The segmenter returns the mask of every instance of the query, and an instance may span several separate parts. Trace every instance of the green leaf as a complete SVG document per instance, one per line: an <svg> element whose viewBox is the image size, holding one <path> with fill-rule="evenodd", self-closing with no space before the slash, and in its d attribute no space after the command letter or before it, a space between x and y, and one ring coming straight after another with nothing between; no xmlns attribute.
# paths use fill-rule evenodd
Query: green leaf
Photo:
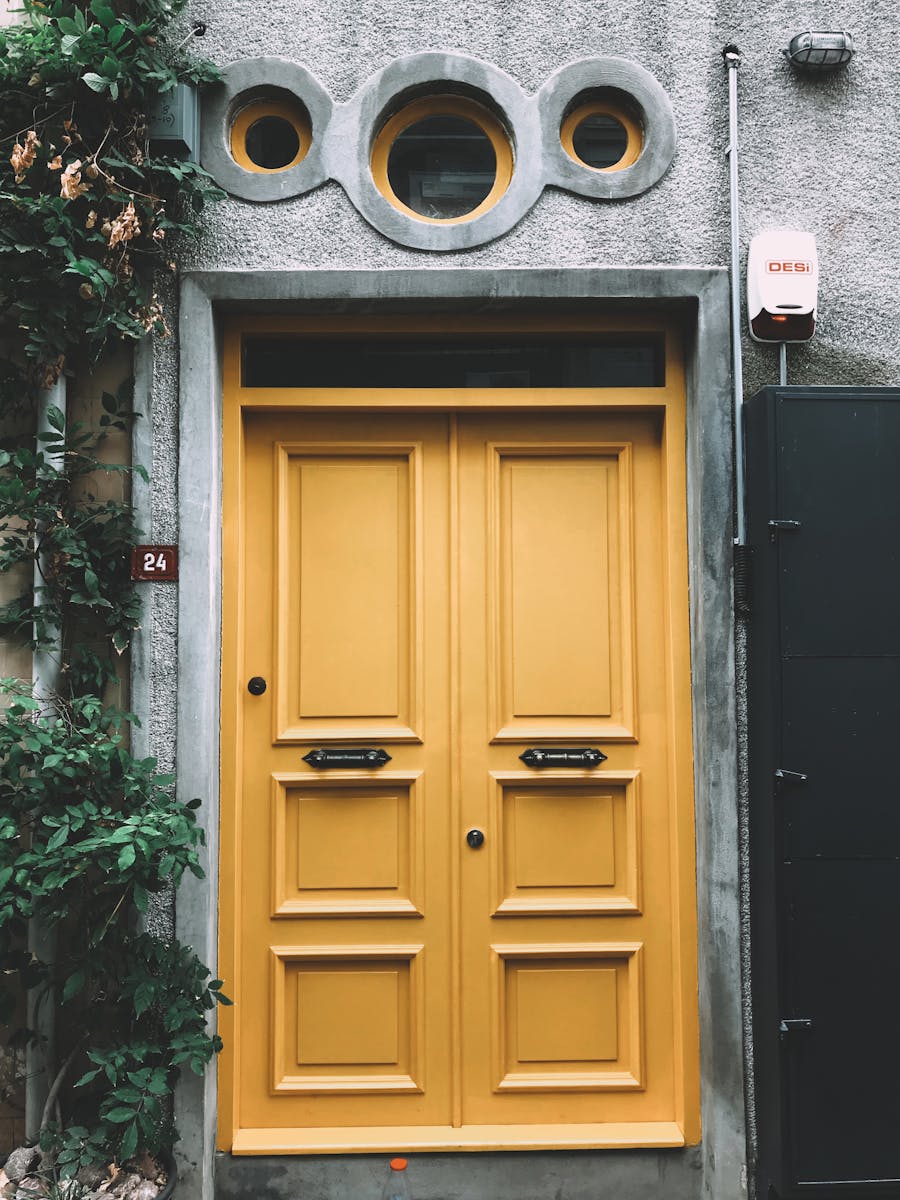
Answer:
<svg viewBox="0 0 900 1200"><path fill-rule="evenodd" d="M51 851L57 849L65 843L68 839L70 832L69 825L63 825L51 836L46 845L46 850ZM47 761L45 758L45 767Z"/></svg>
<svg viewBox="0 0 900 1200"><path fill-rule="evenodd" d="M127 1160L134 1154L137 1147L138 1135L137 1121L134 1121L125 1133L122 1140L120 1154L122 1160Z"/></svg>
<svg viewBox="0 0 900 1200"><path fill-rule="evenodd" d="M82 77L83 82L92 90L99 93L108 90L111 81L94 72L87 72Z"/></svg>
<svg viewBox="0 0 900 1200"><path fill-rule="evenodd" d="M115 1107L102 1114L104 1119L117 1124L124 1123L133 1119L135 1114L134 1109L127 1107L122 1106Z"/></svg>
<svg viewBox="0 0 900 1200"><path fill-rule="evenodd" d="M151 983L146 982L141 984L136 988L134 996L134 1007L136 1015L141 1016L147 1009L153 1001L155 994L155 986Z"/></svg>
<svg viewBox="0 0 900 1200"><path fill-rule="evenodd" d="M135 861L136 856L134 844L129 843L123 847L118 857L117 866L120 871L126 871Z"/></svg>
<svg viewBox="0 0 900 1200"><path fill-rule="evenodd" d="M51 405L46 409L46 417L48 425L54 430L60 433L64 433L66 420L65 416L58 407Z"/></svg>
<svg viewBox="0 0 900 1200"><path fill-rule="evenodd" d="M116 23L116 15L113 9L103 0L91 0L90 8L92 13L103 27L108 29Z"/></svg>
<svg viewBox="0 0 900 1200"><path fill-rule="evenodd" d="M63 1001L67 1001L77 994L83 989L86 982L86 969L81 969L72 974L66 981L63 990L62 997Z"/></svg>

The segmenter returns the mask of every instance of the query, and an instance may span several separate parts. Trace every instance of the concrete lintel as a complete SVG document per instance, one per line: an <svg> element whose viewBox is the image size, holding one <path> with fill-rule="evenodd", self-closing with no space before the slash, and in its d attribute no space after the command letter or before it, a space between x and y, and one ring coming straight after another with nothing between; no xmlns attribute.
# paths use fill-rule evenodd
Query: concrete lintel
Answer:
<svg viewBox="0 0 900 1200"><path fill-rule="evenodd" d="M746 1195L739 934L736 749L731 564L732 473L728 277L724 268L651 266L573 269L374 271L197 272L184 276L181 295L180 462L181 571L179 625L178 772L181 797L202 796L210 872L206 881L188 880L178 896L178 935L211 965L216 962L219 716L221 368L215 313L221 310L341 313L373 311L545 311L549 308L675 308L689 318L687 468L695 754L703 1141L698 1149L589 1152L590 1168L571 1196L576 1200L614 1190L634 1198L664 1194L667 1200L743 1200ZM178 1094L177 1111L182 1129L180 1195L186 1200L211 1200L214 1193L215 1077L211 1070L204 1081L186 1080ZM265 1180L272 1197L295 1195L325 1179L322 1164L313 1158L226 1160L216 1172L223 1194L246 1195ZM466 1156L468 1176L484 1180L472 1196L527 1195L529 1154ZM332 1157L328 1177L339 1189L320 1193L331 1198L362 1166L343 1167ZM435 1175L421 1195L435 1198L446 1170L434 1155ZM489 1190L501 1175L509 1184L502 1193ZM634 1190L620 1182L633 1175Z"/></svg>
<svg viewBox="0 0 900 1200"><path fill-rule="evenodd" d="M666 302L694 305L707 298L708 290L727 284L727 272L722 267L665 266L608 267L604 268L488 269L368 270L202 271L186 273L184 280L208 303L217 307L258 311L293 304L329 305L329 311L356 309L363 303L375 308L386 302L407 302L414 311L424 302L439 306L461 302L477 302L477 311L498 307L506 302L525 303L536 301L555 303Z"/></svg>

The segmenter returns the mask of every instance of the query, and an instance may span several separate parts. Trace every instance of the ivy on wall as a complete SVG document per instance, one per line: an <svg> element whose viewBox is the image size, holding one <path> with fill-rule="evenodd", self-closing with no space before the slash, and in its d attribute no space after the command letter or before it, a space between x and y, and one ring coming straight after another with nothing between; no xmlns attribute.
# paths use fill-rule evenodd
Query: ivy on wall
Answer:
<svg viewBox="0 0 900 1200"><path fill-rule="evenodd" d="M18 635L37 650L60 647L63 666L58 696L36 698L14 680L1 681L8 698L0 721L0 1022L11 1019L17 992L27 987L56 1007L59 1051L50 1067L41 1138L44 1174L71 1176L87 1162L125 1161L143 1148L155 1153L175 1143L170 1096L180 1069L202 1072L222 1043L206 1028L209 1011L226 998L190 948L146 932L142 919L152 895L189 871L202 876L196 805L175 800L172 777L157 774L155 759L136 759L127 748L132 715L104 704L102 696L141 616L129 578L127 551L139 536L130 502L97 498L92 483L102 471L128 475L129 466L100 461L103 444L111 430L126 431L134 418L128 387L104 396L98 428L71 421L51 407L41 438L7 438L0 449L0 572L38 564L39 585L0 606L0 632ZM201 83L217 77L214 69L172 45L166 31L185 0L25 0L22 22L0 31L0 414L26 413L62 373L85 373L111 345L166 330L153 282L159 270L175 270L178 240L194 235L203 203L219 194L196 164L150 156L146 114L156 97L183 81ZM41 957L28 948L29 921L56 932L55 949ZM22 1026L13 1035L20 1045L35 1041L39 1031Z"/></svg>
<svg viewBox="0 0 900 1200"><path fill-rule="evenodd" d="M209 197L222 195L196 164L149 156L146 113L159 94L172 90L180 80L199 83L216 78L215 68L169 47L164 30L185 0L24 0L25 21L0 32L0 344L8 343L3 374L7 389L29 382L50 386L64 367L94 362L111 339L136 339L151 330L164 330L164 319L152 285L158 268L174 269L172 238L196 233L196 217ZM25 351L27 372L23 381L20 350Z"/></svg>

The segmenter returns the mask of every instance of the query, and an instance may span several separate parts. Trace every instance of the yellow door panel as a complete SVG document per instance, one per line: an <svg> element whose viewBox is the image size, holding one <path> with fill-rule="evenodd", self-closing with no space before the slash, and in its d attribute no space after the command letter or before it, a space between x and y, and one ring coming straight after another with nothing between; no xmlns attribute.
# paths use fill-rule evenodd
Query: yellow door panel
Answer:
<svg viewBox="0 0 900 1200"><path fill-rule="evenodd" d="M505 420L476 452L477 424L464 426L464 465L484 502L479 524L486 529L489 572L483 583L488 596L494 738L518 740L553 731L561 736L623 738L634 736L632 527L631 444L614 445L585 438L569 445L559 441L560 422L545 425L552 440L521 444L526 424ZM516 442L501 440L503 430L516 434Z"/></svg>
<svg viewBox="0 0 900 1200"><path fill-rule="evenodd" d="M331 778L310 778L305 774L285 774L273 778L272 878L273 882L272 916L299 917L395 914L422 915L424 860L422 841L423 823L421 773L379 772L377 778L354 780L350 785Z"/></svg>
<svg viewBox="0 0 900 1200"><path fill-rule="evenodd" d="M659 422L653 415L587 417L552 414L515 421L513 444L509 417L472 417L460 423L460 525L467 530L467 553L461 560L461 656L466 690L461 731L463 824L484 830L485 847L462 855L465 1124L660 1120L672 1112L675 1078L676 1007L672 990L669 733L667 725L662 478ZM510 777L523 747L591 742L605 742L609 762L590 770L532 771L526 780ZM628 783L604 769L612 762L640 777L644 821L628 820ZM501 872L501 886L491 894L490 862ZM494 703L498 692L512 701L500 707L501 728ZM643 884L638 905L637 863Z"/></svg>
<svg viewBox="0 0 900 1200"><path fill-rule="evenodd" d="M242 679L261 674L271 684L261 697L243 691L242 775L239 800L241 972L238 986L240 1058L234 1085L240 1127L447 1124L450 1120L450 948L446 851L449 776L444 720L449 694L448 666L436 656L426 677L421 665L425 639L438 646L447 628L447 418L338 418L250 415L245 426ZM384 771L347 768L317 772L301 760L312 747L348 744L384 746L392 759Z"/></svg>
<svg viewBox="0 0 900 1200"><path fill-rule="evenodd" d="M222 1146L240 1153L410 1149L681 1144L697 1135L692 880L682 850L691 815L683 476L679 413L666 422L661 412L308 412L246 409L225 485L239 548L226 558L223 788L233 779L233 812L222 831L235 879L223 912L223 955L232 966L236 1006L222 1071ZM525 749L600 747L608 758L597 767L524 767ZM387 750L387 766L319 768L302 761L311 748ZM263 696L245 691L254 674L269 682Z"/></svg>
<svg viewBox="0 0 900 1200"><path fill-rule="evenodd" d="M349 440L331 444L275 441L278 605L276 663L278 740L287 741L321 737L420 737L421 602L422 572L422 444L358 443Z"/></svg>

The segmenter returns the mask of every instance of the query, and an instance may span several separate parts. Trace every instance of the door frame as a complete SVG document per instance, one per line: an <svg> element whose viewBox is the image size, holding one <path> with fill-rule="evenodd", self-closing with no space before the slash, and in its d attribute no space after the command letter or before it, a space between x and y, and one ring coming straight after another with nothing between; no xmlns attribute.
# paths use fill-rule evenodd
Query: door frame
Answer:
<svg viewBox="0 0 900 1200"><path fill-rule="evenodd" d="M687 372L687 496L694 737L703 1141L699 1152L704 1186L723 1200L742 1195L746 1156L744 1124L737 762L731 581L732 462L727 271L721 268L591 268L587 269L261 272L212 271L185 274L180 299L178 482L181 576L178 587L177 756L179 796L204 798L200 816L208 840L207 879L189 881L179 890L175 933L210 964L217 956L221 586L222 316L228 312L333 315L452 313L521 315L526 326L548 313L607 313L621 320L625 306L638 317L651 312L678 323L684 335ZM182 1194L193 1199L212 1197L216 1112L216 1077L213 1069L202 1079L185 1078L176 1096L176 1115L181 1128ZM155 714L150 684L154 669L152 622L147 621L135 653L135 698L148 726ZM174 402L168 370L151 376L146 360L138 375L150 406ZM157 452L146 435L136 443L138 461L152 469ZM149 508L148 492L136 499Z"/></svg>

